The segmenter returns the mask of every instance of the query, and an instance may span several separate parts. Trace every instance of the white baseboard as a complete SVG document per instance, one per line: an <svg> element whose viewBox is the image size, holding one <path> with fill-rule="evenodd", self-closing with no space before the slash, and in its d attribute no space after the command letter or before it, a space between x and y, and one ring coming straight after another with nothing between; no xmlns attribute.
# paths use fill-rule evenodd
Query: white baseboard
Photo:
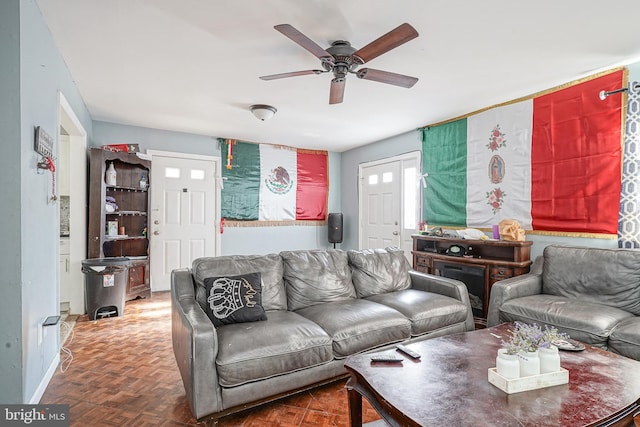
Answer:
<svg viewBox="0 0 640 427"><path fill-rule="evenodd" d="M58 353L51 363L48 369L36 390L32 396L29 400L29 404L38 404L51 380L60 362L60 354Z"/></svg>

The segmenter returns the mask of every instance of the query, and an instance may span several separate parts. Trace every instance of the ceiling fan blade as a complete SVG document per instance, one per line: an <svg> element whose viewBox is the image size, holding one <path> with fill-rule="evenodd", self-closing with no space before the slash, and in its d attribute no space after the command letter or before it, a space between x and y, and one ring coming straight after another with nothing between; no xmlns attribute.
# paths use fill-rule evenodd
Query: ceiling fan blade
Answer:
<svg viewBox="0 0 640 427"><path fill-rule="evenodd" d="M291 25L287 24L282 24L274 26L275 29L311 53L322 61L328 62L332 62L332 55L328 53L328 52Z"/></svg>
<svg viewBox="0 0 640 427"><path fill-rule="evenodd" d="M332 79L330 89L330 93L329 104L335 104L342 103L344 95L346 79L342 78L343 79Z"/></svg>
<svg viewBox="0 0 640 427"><path fill-rule="evenodd" d="M299 76L313 74L320 74L326 72L322 70L306 70L302 71L290 72L263 76L258 77L263 80L273 80L283 78Z"/></svg>
<svg viewBox="0 0 640 427"><path fill-rule="evenodd" d="M404 23L360 49L353 53L352 56L357 57L361 62L363 64L415 38L420 34L408 23Z"/></svg>
<svg viewBox="0 0 640 427"><path fill-rule="evenodd" d="M359 69L356 74L358 78L375 81L383 83L390 84L407 88L411 88L419 79L414 77L385 71L367 68Z"/></svg>

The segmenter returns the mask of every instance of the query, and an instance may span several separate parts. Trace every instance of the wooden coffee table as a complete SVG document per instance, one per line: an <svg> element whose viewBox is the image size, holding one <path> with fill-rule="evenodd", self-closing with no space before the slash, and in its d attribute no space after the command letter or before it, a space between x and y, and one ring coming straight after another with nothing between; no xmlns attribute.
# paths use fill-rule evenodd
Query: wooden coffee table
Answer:
<svg viewBox="0 0 640 427"><path fill-rule="evenodd" d="M617 426L633 426L633 417L640 412L640 362L587 345L583 352L561 352L561 366L569 371L569 384L512 394L507 394L488 382L487 369L495 366L496 351L500 348L501 337L505 337L512 324L503 324L496 327L431 339L408 346L422 355L418 362L397 352L404 360L401 365L372 363L369 355L362 354L349 357L344 364L351 376L347 385L352 426L362 426L362 396L366 398L390 426Z"/></svg>

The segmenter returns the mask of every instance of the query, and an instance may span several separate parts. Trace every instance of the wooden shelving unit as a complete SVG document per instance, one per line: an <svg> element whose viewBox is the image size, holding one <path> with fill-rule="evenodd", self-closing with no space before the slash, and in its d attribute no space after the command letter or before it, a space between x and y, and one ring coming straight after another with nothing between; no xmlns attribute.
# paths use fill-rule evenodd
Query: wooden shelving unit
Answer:
<svg viewBox="0 0 640 427"><path fill-rule="evenodd" d="M140 297L149 297L151 293L149 273L149 242L147 233L148 227L149 185L151 162L131 153L115 152L94 148L90 152L89 225L88 258L129 257L132 263L128 275L126 299L130 300ZM106 171L112 161L117 172L116 185L106 185L105 180ZM108 221L117 221L118 229L124 226L124 234L108 235L107 227ZM106 196L113 197L118 208L112 212L106 210ZM140 187L140 180L144 176L148 185Z"/></svg>

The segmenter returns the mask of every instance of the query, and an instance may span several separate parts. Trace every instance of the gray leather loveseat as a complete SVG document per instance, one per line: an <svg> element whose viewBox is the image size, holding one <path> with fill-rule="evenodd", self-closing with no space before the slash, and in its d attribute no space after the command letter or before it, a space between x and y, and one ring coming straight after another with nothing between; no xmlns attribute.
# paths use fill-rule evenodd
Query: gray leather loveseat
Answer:
<svg viewBox="0 0 640 427"><path fill-rule="evenodd" d="M503 322L519 321L556 326L561 332L565 332L575 339L640 361L640 251L633 250L588 248L552 245L545 248L542 256L537 258L530 273L495 283L492 288L487 322L490 327Z"/></svg>
<svg viewBox="0 0 640 427"><path fill-rule="evenodd" d="M227 256L195 259L191 269L174 270L172 274L172 336L174 352L191 409L196 418L216 418L345 376L344 359L351 354L393 347L395 343L415 341L475 329L466 286L459 281L412 271L402 252L393 248L382 250L346 251L338 250L303 250L251 256ZM205 312L212 308L214 316L224 316L251 299L251 311L260 308L254 299L259 292L266 320L227 323L217 327ZM224 293L225 285L239 283L240 296ZM223 304L234 305L231 310ZM258 281L253 273L260 273Z"/></svg>

